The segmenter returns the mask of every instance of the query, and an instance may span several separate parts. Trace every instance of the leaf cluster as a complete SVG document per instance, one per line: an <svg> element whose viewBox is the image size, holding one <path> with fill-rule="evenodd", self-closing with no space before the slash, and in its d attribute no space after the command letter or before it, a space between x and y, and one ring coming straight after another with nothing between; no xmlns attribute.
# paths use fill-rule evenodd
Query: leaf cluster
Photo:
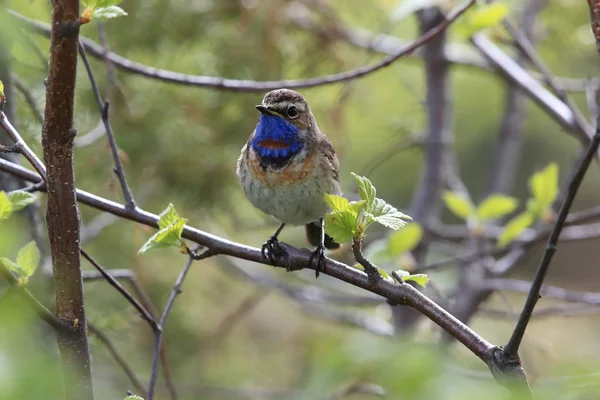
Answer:
<svg viewBox="0 0 600 400"><path fill-rule="evenodd" d="M23 286L28 283L30 277L34 274L38 267L40 259L40 253L35 242L31 241L19 250L15 262L5 257L0 258L0 262L5 267L17 275L19 285ZM24 208L36 201L36 196L28 192L20 190L16 190L8 193L0 190L0 221L7 219L15 212Z"/></svg>
<svg viewBox="0 0 600 400"><path fill-rule="evenodd" d="M527 202L526 209L510 220L505 226L498 240L498 246L504 247L516 238L528 227L538 220L549 222L555 217L551 207L557 196L559 183L558 172L558 167L556 163L551 163L543 169L533 174L529 180L529 188L531 195ZM481 232L482 223L503 218L515 211L519 204L518 200L514 197L498 194L490 195L476 207L466 196L449 191L445 191L442 197L447 208L456 216L464 220L472 222L476 233Z"/></svg>
<svg viewBox="0 0 600 400"><path fill-rule="evenodd" d="M115 18L128 15L121 7L117 6L123 0L83 0L82 3L85 8L80 18L82 24L88 23L94 19L98 21L104 21Z"/></svg>
<svg viewBox="0 0 600 400"><path fill-rule="evenodd" d="M178 248L183 252L188 252L187 246L181 237L184 227L188 220L179 216L173 204L170 203L166 209L160 214L158 223L159 229L156 233L145 242L138 252L138 254L143 254L153 249L173 246Z"/></svg>
<svg viewBox="0 0 600 400"><path fill-rule="evenodd" d="M398 230L406 225L412 218L398 210L381 199L376 197L376 190L368 178L351 173L357 184L361 201L351 201L341 196L329 194L324 194L324 201L333 211L325 216L325 229L328 235L332 237L337 243L345 243L353 240L358 241L363 240L370 225L375 222L394 230Z"/></svg>

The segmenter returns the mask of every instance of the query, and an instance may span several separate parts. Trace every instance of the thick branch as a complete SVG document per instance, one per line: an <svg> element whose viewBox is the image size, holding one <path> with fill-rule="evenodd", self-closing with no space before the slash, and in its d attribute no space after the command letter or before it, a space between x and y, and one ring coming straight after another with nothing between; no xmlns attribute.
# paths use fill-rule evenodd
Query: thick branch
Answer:
<svg viewBox="0 0 600 400"><path fill-rule="evenodd" d="M56 297L55 302L57 315L61 318L69 320L78 329L57 335L64 369L66 398L70 400L94 399L91 375L91 362L87 338L87 330L79 253L79 235L80 223L78 205L76 200L73 165L73 140L76 132L73 127L74 93L76 83L79 0L54 0L52 7L51 51L47 84L45 116L42 132L42 140L45 163L48 167L47 172L47 183L48 197L46 214L54 276Z"/></svg>
<svg viewBox="0 0 600 400"><path fill-rule="evenodd" d="M417 290L408 284L398 285L383 279L378 280L374 286L366 274L345 264L327 258L325 274L384 297L394 304L404 304L416 309L456 338L468 348L478 357L488 364L492 358L492 352L496 347L488 342ZM262 256L260 249L233 242L186 225L182 233L183 237L208 248L215 254L221 254L256 262L267 265L272 265L270 261ZM141 209L128 210L125 206L81 190L77 190L78 199L82 203L103 211L152 227L157 227L158 216ZM304 249L298 249L283 243L279 243L285 251L281 256L276 258L276 265L292 270L315 269L315 264L310 262L311 251ZM33 182L39 182L40 178L34 173L20 166L0 159L0 169L14 174L26 180Z"/></svg>

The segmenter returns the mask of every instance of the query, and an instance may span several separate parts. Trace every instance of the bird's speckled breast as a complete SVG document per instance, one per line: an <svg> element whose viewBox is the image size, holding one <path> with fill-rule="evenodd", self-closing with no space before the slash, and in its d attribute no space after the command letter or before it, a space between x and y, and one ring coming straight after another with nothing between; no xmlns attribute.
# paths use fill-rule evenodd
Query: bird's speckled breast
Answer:
<svg viewBox="0 0 600 400"><path fill-rule="evenodd" d="M241 182L247 197L255 207L283 222L294 225L302 225L319 219L326 213L327 207L323 200L323 194L335 191L331 181L327 178L318 162L315 152L301 152L284 167L280 169L263 169L256 154L250 149L247 156L246 163L242 162L240 169Z"/></svg>

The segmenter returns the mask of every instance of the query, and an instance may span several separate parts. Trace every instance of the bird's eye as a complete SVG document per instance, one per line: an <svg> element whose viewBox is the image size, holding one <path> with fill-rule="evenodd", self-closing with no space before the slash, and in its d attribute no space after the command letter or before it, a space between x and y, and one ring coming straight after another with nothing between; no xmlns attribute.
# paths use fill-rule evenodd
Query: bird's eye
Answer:
<svg viewBox="0 0 600 400"><path fill-rule="evenodd" d="M298 111L297 107L293 106L291 106L287 109L287 113L288 117L293 118L294 118L298 116Z"/></svg>

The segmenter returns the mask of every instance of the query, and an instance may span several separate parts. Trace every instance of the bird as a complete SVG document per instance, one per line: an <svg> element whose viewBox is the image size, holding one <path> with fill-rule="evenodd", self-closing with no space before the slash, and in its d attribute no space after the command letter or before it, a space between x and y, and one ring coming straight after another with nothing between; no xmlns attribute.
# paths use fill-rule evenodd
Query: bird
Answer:
<svg viewBox="0 0 600 400"><path fill-rule="evenodd" d="M341 195L339 165L339 161L333 146L327 137L320 129L306 99L299 93L293 90L282 88L265 93L261 104L255 107L260 113L257 125L244 146L238 159L236 173L246 196L252 205L266 214L274 217L281 222L276 231L261 247L262 256L275 264L274 255L283 250L279 245L278 236L286 225L300 226L304 225L308 242L317 248L311 254L310 263L316 258L316 278L325 268L325 249L335 249L341 247L324 230L324 217L329 209L323 198L325 194Z"/></svg>

